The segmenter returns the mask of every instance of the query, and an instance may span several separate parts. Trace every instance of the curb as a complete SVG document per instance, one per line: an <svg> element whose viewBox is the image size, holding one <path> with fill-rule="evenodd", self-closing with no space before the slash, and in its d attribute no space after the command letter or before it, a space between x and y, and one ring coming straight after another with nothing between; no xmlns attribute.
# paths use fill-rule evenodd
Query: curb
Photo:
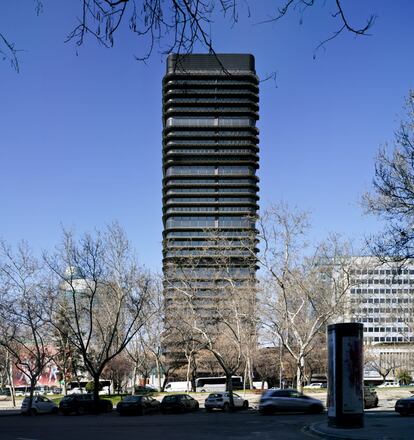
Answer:
<svg viewBox="0 0 414 440"><path fill-rule="evenodd" d="M319 428L318 427L319 423L315 423L310 425L305 426L304 430L311 433L316 435L319 437L327 439L351 440L372 440L367 437L357 436L352 436L341 434L337 434L325 432Z"/></svg>
<svg viewBox="0 0 414 440"><path fill-rule="evenodd" d="M11 416L15 416L20 415L20 410L18 409L1 409L0 412L0 417Z"/></svg>

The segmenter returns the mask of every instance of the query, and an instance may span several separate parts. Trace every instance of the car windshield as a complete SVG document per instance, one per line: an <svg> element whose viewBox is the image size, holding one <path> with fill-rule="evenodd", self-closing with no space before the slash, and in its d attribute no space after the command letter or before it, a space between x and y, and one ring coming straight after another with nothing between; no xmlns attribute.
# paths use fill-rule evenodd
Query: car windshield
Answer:
<svg viewBox="0 0 414 440"><path fill-rule="evenodd" d="M138 402L142 400L142 396L128 396L123 399L123 402Z"/></svg>

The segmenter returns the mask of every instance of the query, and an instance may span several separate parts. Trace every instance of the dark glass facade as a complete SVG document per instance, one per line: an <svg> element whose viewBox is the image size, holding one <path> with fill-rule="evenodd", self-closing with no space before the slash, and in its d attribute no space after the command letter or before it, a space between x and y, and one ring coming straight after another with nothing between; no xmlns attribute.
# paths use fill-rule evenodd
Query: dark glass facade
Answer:
<svg viewBox="0 0 414 440"><path fill-rule="evenodd" d="M177 268L183 274L193 278L199 288L197 294L203 299L200 303L200 315L208 316L208 298L226 293L220 289L220 266L214 256L219 252L225 252L230 262L230 271L235 279L255 279L254 249L246 249L246 245L255 233L254 217L258 208L258 130L256 126L259 108L258 83L252 55L231 54L219 55L190 55L180 56L172 54L168 57L166 74L163 80L163 219L164 229L163 263L164 277L170 282L164 285L167 324L170 310L175 307L172 281ZM194 262L198 255L202 258L194 269Z"/></svg>

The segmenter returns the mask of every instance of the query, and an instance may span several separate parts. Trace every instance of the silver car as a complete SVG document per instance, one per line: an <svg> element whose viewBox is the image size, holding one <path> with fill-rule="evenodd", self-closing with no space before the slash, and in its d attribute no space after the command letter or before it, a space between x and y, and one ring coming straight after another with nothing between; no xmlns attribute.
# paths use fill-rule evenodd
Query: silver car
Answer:
<svg viewBox="0 0 414 440"><path fill-rule="evenodd" d="M277 412L300 412L319 413L324 410L323 404L320 400L312 398L301 393L294 389L272 389L263 393L259 404L259 411L263 414L269 414Z"/></svg>

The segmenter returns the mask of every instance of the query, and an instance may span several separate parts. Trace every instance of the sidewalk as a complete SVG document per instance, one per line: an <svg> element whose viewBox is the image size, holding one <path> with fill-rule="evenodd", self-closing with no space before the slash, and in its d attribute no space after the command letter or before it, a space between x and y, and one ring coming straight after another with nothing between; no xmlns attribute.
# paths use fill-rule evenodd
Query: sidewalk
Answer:
<svg viewBox="0 0 414 440"><path fill-rule="evenodd" d="M356 429L340 429L328 427L327 421L316 423L308 426L308 432L322 438L332 439L353 440L412 440L414 437L414 417L402 417L392 411L378 411L365 414L365 421L364 428Z"/></svg>
<svg viewBox="0 0 414 440"><path fill-rule="evenodd" d="M11 400L0 400L0 416L19 414L20 414L20 409L22 401L22 399L17 399L16 402L16 406L17 407L13 408Z"/></svg>

